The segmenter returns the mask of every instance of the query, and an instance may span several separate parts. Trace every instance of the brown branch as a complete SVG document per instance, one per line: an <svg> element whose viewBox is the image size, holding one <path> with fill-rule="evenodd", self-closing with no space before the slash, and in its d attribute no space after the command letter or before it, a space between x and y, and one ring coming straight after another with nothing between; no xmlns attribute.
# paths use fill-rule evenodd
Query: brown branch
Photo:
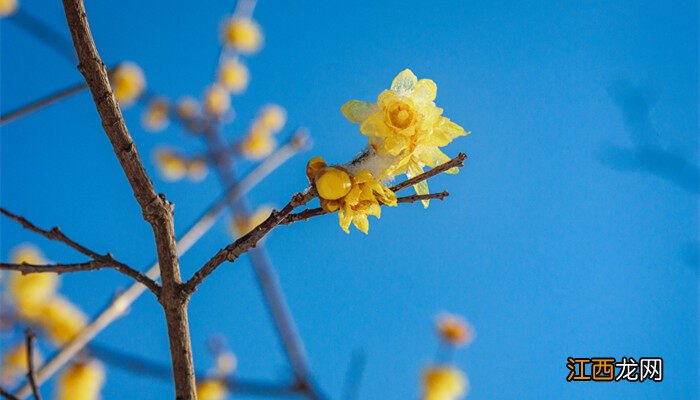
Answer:
<svg viewBox="0 0 700 400"><path fill-rule="evenodd" d="M55 272L59 273L102 269L109 268L116 270L132 278L141 283L158 296L160 289L159 284L139 271L117 260L110 254L102 255L78 243L71 239L61 231L59 227L54 227L49 230L42 229L29 221L25 218L0 207L0 213L19 223L26 229L41 235L51 240L58 241L63 243L81 253L91 258L93 262L77 264L63 264L63 268L59 265L59 270L49 269L57 266L31 266L14 264L2 263L1 269L7 269L18 270L25 274L35 272Z"/></svg>
<svg viewBox="0 0 700 400"><path fill-rule="evenodd" d="M6 390L1 386L0 387L0 396L7 400L19 400L19 398L13 395Z"/></svg>
<svg viewBox="0 0 700 400"><path fill-rule="evenodd" d="M459 153L456 157L445 163L405 181L398 184L390 188L392 191L397 192L403 189L428 179L436 175L455 167L462 167L464 162L467 157L464 153Z"/></svg>
<svg viewBox="0 0 700 400"><path fill-rule="evenodd" d="M25 332L26 338L27 366L28 365L27 377L33 393L35 400L41 400L41 397L38 385L37 386L34 364L34 347L35 337L34 333L31 328L27 328Z"/></svg>
<svg viewBox="0 0 700 400"><path fill-rule="evenodd" d="M187 312L188 296L183 292L174 230L173 213L173 205L166 200L165 196L157 194L140 158L136 147L127 128L119 107L111 88L106 67L98 52L90 30L84 5L82 0L63 0L66 18L80 63L77 68L83 75L89 87L102 122L102 126L110 141L134 193L135 197L141 208L144 219L151 225L154 234L162 283L162 288L158 298L164 310L168 331L175 386L176 398L181 399L196 398L194 369Z"/></svg>
<svg viewBox="0 0 700 400"><path fill-rule="evenodd" d="M317 208L309 209L288 215L281 224L287 225L295 222L308 220L313 217L329 214L329 212L319 207ZM397 203L411 203L419 201L433 199L444 200L445 197L449 196L449 192L443 190L443 192L420 195L415 194L415 195L406 196L397 198Z"/></svg>
<svg viewBox="0 0 700 400"><path fill-rule="evenodd" d="M283 220L288 215L297 207L304 205L316 197L315 191L309 188L303 192L294 194L288 204L279 211L273 211L269 217L254 229L231 244L220 250L195 273L184 285L184 290L189 293L194 292L199 284L220 265L225 261L233 262L241 255L257 244L260 240Z"/></svg>

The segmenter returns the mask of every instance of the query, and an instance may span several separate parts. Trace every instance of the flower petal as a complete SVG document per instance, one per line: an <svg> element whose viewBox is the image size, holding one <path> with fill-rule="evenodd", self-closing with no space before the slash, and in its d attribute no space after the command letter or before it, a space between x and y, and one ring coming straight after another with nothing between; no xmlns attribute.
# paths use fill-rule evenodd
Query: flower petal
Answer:
<svg viewBox="0 0 700 400"><path fill-rule="evenodd" d="M393 81L391 86L391 90L401 96L408 96L412 93L415 88L417 82L417 78L410 69L405 69L397 75Z"/></svg>
<svg viewBox="0 0 700 400"><path fill-rule="evenodd" d="M368 234L369 226L367 215L363 214L358 214L353 217L352 222L355 226L355 227L361 231L366 234Z"/></svg>
<svg viewBox="0 0 700 400"><path fill-rule="evenodd" d="M435 100L437 93L437 87L434 81L427 79L422 79L417 82L412 97L415 100L419 102L432 102Z"/></svg>
<svg viewBox="0 0 700 400"><path fill-rule="evenodd" d="M411 162L408 166L408 170L406 174L409 179L423 173L423 169L417 163ZM417 194L422 195L428 194L429 190L427 182L425 180L418 183L413 186ZM426 209L429 205L429 200L422 200L422 204Z"/></svg>
<svg viewBox="0 0 700 400"><path fill-rule="evenodd" d="M361 123L365 120L372 114L379 110L378 106L376 104L357 100L351 100L341 107L341 111L345 116L348 120L354 123Z"/></svg>

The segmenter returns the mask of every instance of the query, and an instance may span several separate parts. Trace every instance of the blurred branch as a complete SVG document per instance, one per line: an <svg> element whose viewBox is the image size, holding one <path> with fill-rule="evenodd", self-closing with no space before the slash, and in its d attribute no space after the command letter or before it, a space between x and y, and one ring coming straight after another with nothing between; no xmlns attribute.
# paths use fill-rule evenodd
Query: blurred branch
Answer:
<svg viewBox="0 0 700 400"><path fill-rule="evenodd" d="M0 125L3 125L32 112L54 103L60 100L82 91L88 87L84 81L59 90L32 102L19 107L0 116Z"/></svg>
<svg viewBox="0 0 700 400"><path fill-rule="evenodd" d="M182 256L200 239L209 231L230 201L234 201L247 193L261 181L294 155L298 153L305 145L307 137L295 137L255 167L236 184L228 188L220 198L210 205L206 209L184 233L177 242L178 256ZM105 309L101 312L58 352L37 371L37 379L42 382L48 379L90 342L95 336L115 320L124 314L129 307L146 290L143 285L136 283L114 297ZM145 275L152 279L156 279L159 275L159 266L157 260L148 269ZM25 385L16 394L24 399L30 392L30 385Z"/></svg>
<svg viewBox="0 0 700 400"><path fill-rule="evenodd" d="M34 37L68 61L72 65L77 65L77 60L72 44L65 37L63 33L58 31L26 11L23 7L19 7L13 15L7 20Z"/></svg>
<svg viewBox="0 0 700 400"><path fill-rule="evenodd" d="M366 357L364 351L358 350L353 352L351 358L346 374L341 397L341 400L356 400L359 395L359 390L366 364Z"/></svg>
<svg viewBox="0 0 700 400"><path fill-rule="evenodd" d="M33 397L34 395L35 400L41 400L41 396L36 380L34 364L34 347L35 337L34 333L31 328L27 328L25 332L26 338L26 345L27 367L27 375L28 381L32 389Z"/></svg>
<svg viewBox="0 0 700 400"><path fill-rule="evenodd" d="M19 400L19 399L7 391L1 386L0 387L0 396L7 400Z"/></svg>
<svg viewBox="0 0 700 400"><path fill-rule="evenodd" d="M160 286L152 279L140 272L123 263L118 261L110 254L102 255L89 249L66 236L58 227L54 227L49 230L45 230L35 225L23 217L12 213L4 208L0 207L0 213L21 224L24 228L39 234L49 239L61 242L92 259L90 262L75 264L39 265L0 263L0 269L21 271L24 274L36 272L54 272L58 273L93 270L105 268L110 268L118 271L134 279L144 285L155 294L158 295L160 291Z"/></svg>

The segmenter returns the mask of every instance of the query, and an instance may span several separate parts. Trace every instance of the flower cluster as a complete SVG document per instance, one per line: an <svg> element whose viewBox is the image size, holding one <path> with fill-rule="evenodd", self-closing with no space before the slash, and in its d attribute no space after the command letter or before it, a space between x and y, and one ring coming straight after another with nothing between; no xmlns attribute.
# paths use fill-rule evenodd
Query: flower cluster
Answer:
<svg viewBox="0 0 700 400"><path fill-rule="evenodd" d="M462 317L450 314L441 314L436 321L436 330L442 344L441 348L443 352L438 355L435 362L424 370L422 380L423 388L422 400L456 400L464 397L468 391L469 382L465 374L456 367L448 363L452 353L456 348L470 343L474 336L474 330Z"/></svg>
<svg viewBox="0 0 700 400"><path fill-rule="evenodd" d="M259 160L270 155L277 145L274 135L280 131L284 126L286 122L286 112L282 107L275 105L269 105L262 108L253 122L247 134L240 143L238 147L240 154L251 160Z"/></svg>
<svg viewBox="0 0 700 400"><path fill-rule="evenodd" d="M186 176L192 181L200 181L204 179L208 173L208 168L205 160L201 158L196 158L188 159L176 151L168 148L158 148L155 153L155 164L158 169L159 175L164 179L170 181L176 181L181 179Z"/></svg>
<svg viewBox="0 0 700 400"><path fill-rule="evenodd" d="M323 158L315 157L308 161L306 171L307 177L317 192L320 200L321 207L328 212L338 212L339 223L344 232L349 233L349 227L351 223L359 230L367 234L369 229L368 215L373 215L380 219L381 213L381 205L396 206L397 202L395 193L378 181L368 169L356 169L346 166L328 166Z"/></svg>

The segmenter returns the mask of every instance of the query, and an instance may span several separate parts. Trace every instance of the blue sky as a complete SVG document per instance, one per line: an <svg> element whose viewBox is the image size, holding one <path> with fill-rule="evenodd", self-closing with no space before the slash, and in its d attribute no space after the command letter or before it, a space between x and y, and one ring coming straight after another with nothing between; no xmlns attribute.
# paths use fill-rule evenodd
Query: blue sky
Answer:
<svg viewBox="0 0 700 400"><path fill-rule="evenodd" d="M366 141L338 110L349 99L373 100L404 67L438 83L437 103L450 118L474 133L449 145L447 154L467 153L469 157L459 175L436 177L430 187L452 193L445 202L434 202L428 210L413 204L385 211L380 221L372 220L369 236L342 233L334 215L280 228L267 241L320 386L337 399L352 352L362 348L368 361L360 394L362 399L416 399L420 372L436 351L431 320L442 310L463 314L477 328L475 343L456 355L455 362L470 375L472 399L549 398L698 398L698 2L691 1L513 2L273 2L260 0L255 15L267 34L264 51L249 60L253 80L247 94L233 101L239 118L224 132L230 139L243 131L260 106L274 101L288 109L289 126L307 126L315 143L313 150L292 160L250 194L251 204L282 203L305 185L304 164L314 154L333 162L345 162L361 149ZM44 226L59 225L74 238L143 268L154 258L152 238L113 154L88 93L83 93L1 128L1 205ZM132 59L144 68L150 89L174 97L200 93L213 77L219 22L234 7L230 1L160 3L131 0L117 4L90 3L87 10L99 51L108 63ZM211 366L205 338L221 333L238 356L240 377L276 378L288 372L246 258L221 268L195 294L189 309L195 360L201 370ZM0 23L1 108L3 112L82 79L76 68L5 20ZM196 153L202 145L173 127L161 134L149 134L140 127L140 107L124 110L126 121L158 189L176 204L176 229L181 232L220 192L215 175L200 184L163 182L156 177L150 154L157 145L172 144ZM130 314L99 335L97 342L164 363L169 359L165 325L157 302L148 294L135 304ZM662 383L566 383L566 356L664 357L666 374ZM128 279L112 271L63 276L61 291L94 315ZM171 386L110 368L103 398L170 398ZM56 244L46 242L5 219L0 221L2 259L18 242L36 242L53 261L80 261L82 257ZM181 261L186 277L230 239L221 223ZM68 36L59 2L26 2L21 6Z"/></svg>

